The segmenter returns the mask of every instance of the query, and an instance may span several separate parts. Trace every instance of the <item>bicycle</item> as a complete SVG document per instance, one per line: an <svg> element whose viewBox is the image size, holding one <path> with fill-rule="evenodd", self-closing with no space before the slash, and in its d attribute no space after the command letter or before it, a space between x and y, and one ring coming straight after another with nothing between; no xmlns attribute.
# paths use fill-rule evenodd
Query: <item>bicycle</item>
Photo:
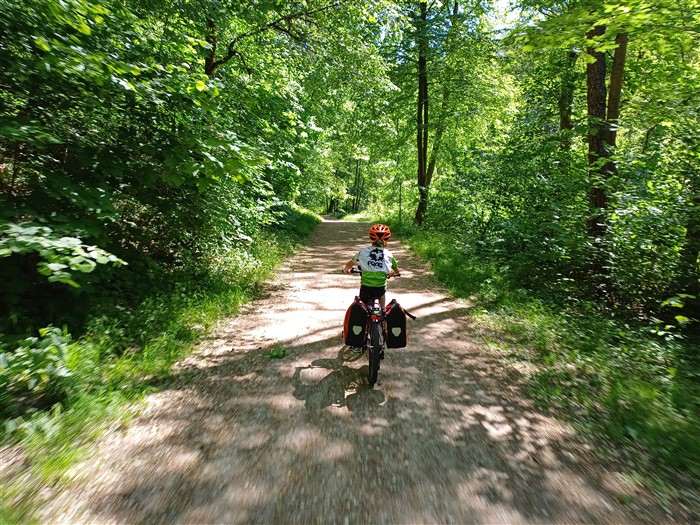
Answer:
<svg viewBox="0 0 700 525"><path fill-rule="evenodd" d="M369 368L368 381L370 385L374 385L377 380L380 367L380 361L384 358L384 354L387 329L385 317L385 309L381 306L379 298L374 298L371 306L368 306L368 314L365 331L365 338L363 350L367 351ZM361 270L353 267L350 271L351 274L362 274Z"/></svg>

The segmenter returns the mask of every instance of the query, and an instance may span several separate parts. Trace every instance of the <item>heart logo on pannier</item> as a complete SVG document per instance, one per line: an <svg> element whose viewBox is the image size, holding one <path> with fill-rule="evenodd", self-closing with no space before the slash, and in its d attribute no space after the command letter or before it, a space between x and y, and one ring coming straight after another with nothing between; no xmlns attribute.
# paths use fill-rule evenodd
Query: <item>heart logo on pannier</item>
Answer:
<svg viewBox="0 0 700 525"><path fill-rule="evenodd" d="M401 334L402 330L400 327L393 327L391 330L392 334L396 337L397 337Z"/></svg>
<svg viewBox="0 0 700 525"><path fill-rule="evenodd" d="M355 324L352 328L352 330L355 335L359 335L362 331L362 326L356 325Z"/></svg>

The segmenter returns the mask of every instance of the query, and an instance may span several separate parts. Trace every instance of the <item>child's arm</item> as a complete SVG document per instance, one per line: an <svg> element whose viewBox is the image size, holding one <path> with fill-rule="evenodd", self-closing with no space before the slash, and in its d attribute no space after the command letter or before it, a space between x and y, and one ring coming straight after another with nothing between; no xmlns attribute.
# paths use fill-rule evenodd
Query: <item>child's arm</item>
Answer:
<svg viewBox="0 0 700 525"><path fill-rule="evenodd" d="M354 266L355 262L354 258L352 259L350 259L345 265L343 269L343 273L347 273L346 274L350 273L350 269Z"/></svg>
<svg viewBox="0 0 700 525"><path fill-rule="evenodd" d="M391 277L396 277L400 276L400 272L395 258L392 257L392 270L390 276Z"/></svg>

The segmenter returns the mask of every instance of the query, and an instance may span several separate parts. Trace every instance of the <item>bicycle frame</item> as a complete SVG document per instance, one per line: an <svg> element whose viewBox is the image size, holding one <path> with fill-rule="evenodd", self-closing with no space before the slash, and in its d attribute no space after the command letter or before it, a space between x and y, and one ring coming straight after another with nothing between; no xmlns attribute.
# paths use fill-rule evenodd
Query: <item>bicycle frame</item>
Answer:
<svg viewBox="0 0 700 525"><path fill-rule="evenodd" d="M381 304L379 298L374 298L371 305L366 305L369 313L366 324L364 348L367 352L369 368L368 380L370 385L374 385L376 383L380 366L380 360L384 358L385 343L387 334L386 332L385 309ZM358 274L362 274L361 270L352 268L349 273Z"/></svg>
<svg viewBox="0 0 700 525"><path fill-rule="evenodd" d="M378 298L374 298L372 305L368 308L369 312L366 326L365 347L368 356L369 372L369 384L373 385L376 383L380 366L380 362L384 355L386 336L386 331L385 312Z"/></svg>

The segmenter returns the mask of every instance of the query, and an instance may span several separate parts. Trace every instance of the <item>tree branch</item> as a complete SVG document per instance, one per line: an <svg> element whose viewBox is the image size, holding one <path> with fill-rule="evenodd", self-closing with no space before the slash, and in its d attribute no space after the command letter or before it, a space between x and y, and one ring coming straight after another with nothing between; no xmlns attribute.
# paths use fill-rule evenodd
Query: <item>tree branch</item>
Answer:
<svg viewBox="0 0 700 525"><path fill-rule="evenodd" d="M344 0L336 0L329 4L309 11L281 16L274 20L255 29L235 37L228 45L226 55L222 58L218 60L214 60L205 67L205 73L209 76L213 76L219 67L227 63L236 56L241 56L235 47L243 40L261 34L271 29L275 29L283 33L296 40L303 38L296 35L289 29L284 28L279 24L284 23L288 24L295 20L304 18L339 6Z"/></svg>

